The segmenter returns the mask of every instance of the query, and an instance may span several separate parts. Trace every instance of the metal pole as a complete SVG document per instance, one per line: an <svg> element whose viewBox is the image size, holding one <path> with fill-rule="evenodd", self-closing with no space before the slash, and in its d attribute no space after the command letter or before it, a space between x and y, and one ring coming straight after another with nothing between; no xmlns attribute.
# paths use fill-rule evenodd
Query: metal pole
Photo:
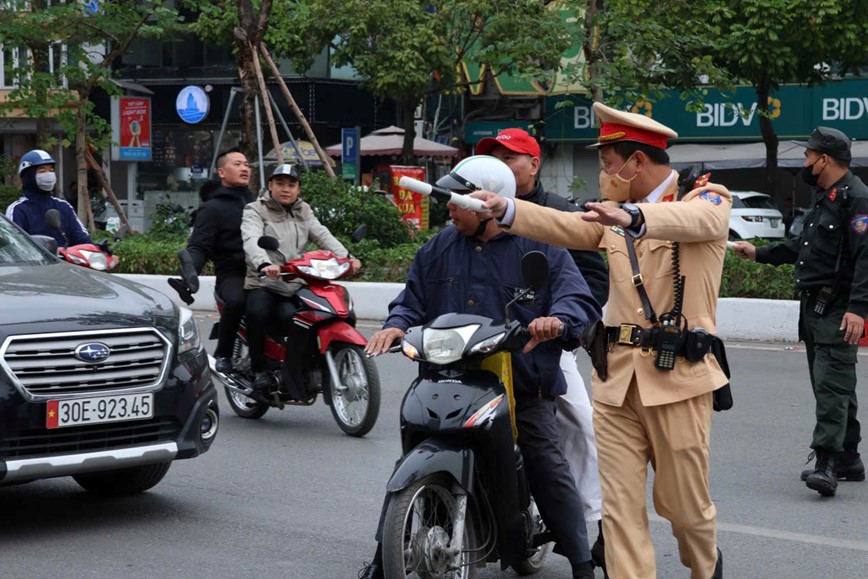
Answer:
<svg viewBox="0 0 868 579"><path fill-rule="evenodd" d="M309 170L309 165L302 155L302 153L298 144L287 124L275 101L273 96L269 93L269 99L272 107L286 132L287 132L290 142L297 156L305 170Z"/></svg>

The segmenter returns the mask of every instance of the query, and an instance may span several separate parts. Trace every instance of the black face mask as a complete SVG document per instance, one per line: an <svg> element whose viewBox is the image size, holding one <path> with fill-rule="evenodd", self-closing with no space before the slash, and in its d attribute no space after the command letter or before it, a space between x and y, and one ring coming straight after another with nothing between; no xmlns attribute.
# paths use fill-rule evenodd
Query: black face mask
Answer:
<svg viewBox="0 0 868 579"><path fill-rule="evenodd" d="M801 170L801 177L805 183L806 183L810 186L817 186L822 171L817 174L813 174L813 169L819 159L812 164L807 166L803 166Z"/></svg>

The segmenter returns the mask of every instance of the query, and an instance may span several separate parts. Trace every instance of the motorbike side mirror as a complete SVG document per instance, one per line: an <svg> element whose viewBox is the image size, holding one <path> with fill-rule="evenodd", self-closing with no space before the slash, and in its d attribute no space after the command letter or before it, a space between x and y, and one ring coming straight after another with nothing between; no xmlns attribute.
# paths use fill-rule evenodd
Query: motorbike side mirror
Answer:
<svg viewBox="0 0 868 579"><path fill-rule="evenodd" d="M56 239L50 236L40 235L31 235L31 238L40 246L51 253L53 255L58 255L58 245Z"/></svg>
<svg viewBox="0 0 868 579"><path fill-rule="evenodd" d="M351 236L351 241L355 244L359 242L366 237L367 233L367 224L362 224L354 230Z"/></svg>
<svg viewBox="0 0 868 579"><path fill-rule="evenodd" d="M532 251L525 254L522 259L522 270L523 278L529 289L533 290L537 290L545 286L548 280L549 272L549 265L547 257L540 251Z"/></svg>
<svg viewBox="0 0 868 579"><path fill-rule="evenodd" d="M177 254L180 264L180 275L187 287L191 293L196 293L199 288L199 281L197 272L192 258L187 249L182 249Z"/></svg>
<svg viewBox="0 0 868 579"><path fill-rule="evenodd" d="M262 236L257 240L257 245L261 248L270 251L279 251L279 241L275 238L271 236Z"/></svg>
<svg viewBox="0 0 868 579"><path fill-rule="evenodd" d="M45 215L45 220L48 226L54 229L61 229L61 217L59 211L53 208L47 211Z"/></svg>

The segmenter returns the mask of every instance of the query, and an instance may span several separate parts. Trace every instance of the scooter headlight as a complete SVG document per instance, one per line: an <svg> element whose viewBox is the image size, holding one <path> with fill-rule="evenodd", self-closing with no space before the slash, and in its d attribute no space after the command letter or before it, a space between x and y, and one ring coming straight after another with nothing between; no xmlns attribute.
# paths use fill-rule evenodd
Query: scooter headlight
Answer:
<svg viewBox="0 0 868 579"><path fill-rule="evenodd" d="M350 267L350 262L339 263L337 259L332 258L324 260L311 260L311 266L298 266L298 270L307 275L329 280L333 280L342 276Z"/></svg>
<svg viewBox="0 0 868 579"><path fill-rule="evenodd" d="M423 333L423 352L425 361L433 364L444 365L457 361L461 358L468 341L480 326L478 323L466 326L447 329L440 329L426 328Z"/></svg>

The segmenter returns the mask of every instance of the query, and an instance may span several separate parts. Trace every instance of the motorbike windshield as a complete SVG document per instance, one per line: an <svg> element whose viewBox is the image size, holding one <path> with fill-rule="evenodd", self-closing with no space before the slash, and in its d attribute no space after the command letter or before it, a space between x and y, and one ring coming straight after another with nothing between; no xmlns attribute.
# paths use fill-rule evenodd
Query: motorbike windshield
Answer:
<svg viewBox="0 0 868 579"><path fill-rule="evenodd" d="M36 265L43 265L51 262L47 256L26 233L24 233L4 218L0 220L0 267L9 266Z"/></svg>

